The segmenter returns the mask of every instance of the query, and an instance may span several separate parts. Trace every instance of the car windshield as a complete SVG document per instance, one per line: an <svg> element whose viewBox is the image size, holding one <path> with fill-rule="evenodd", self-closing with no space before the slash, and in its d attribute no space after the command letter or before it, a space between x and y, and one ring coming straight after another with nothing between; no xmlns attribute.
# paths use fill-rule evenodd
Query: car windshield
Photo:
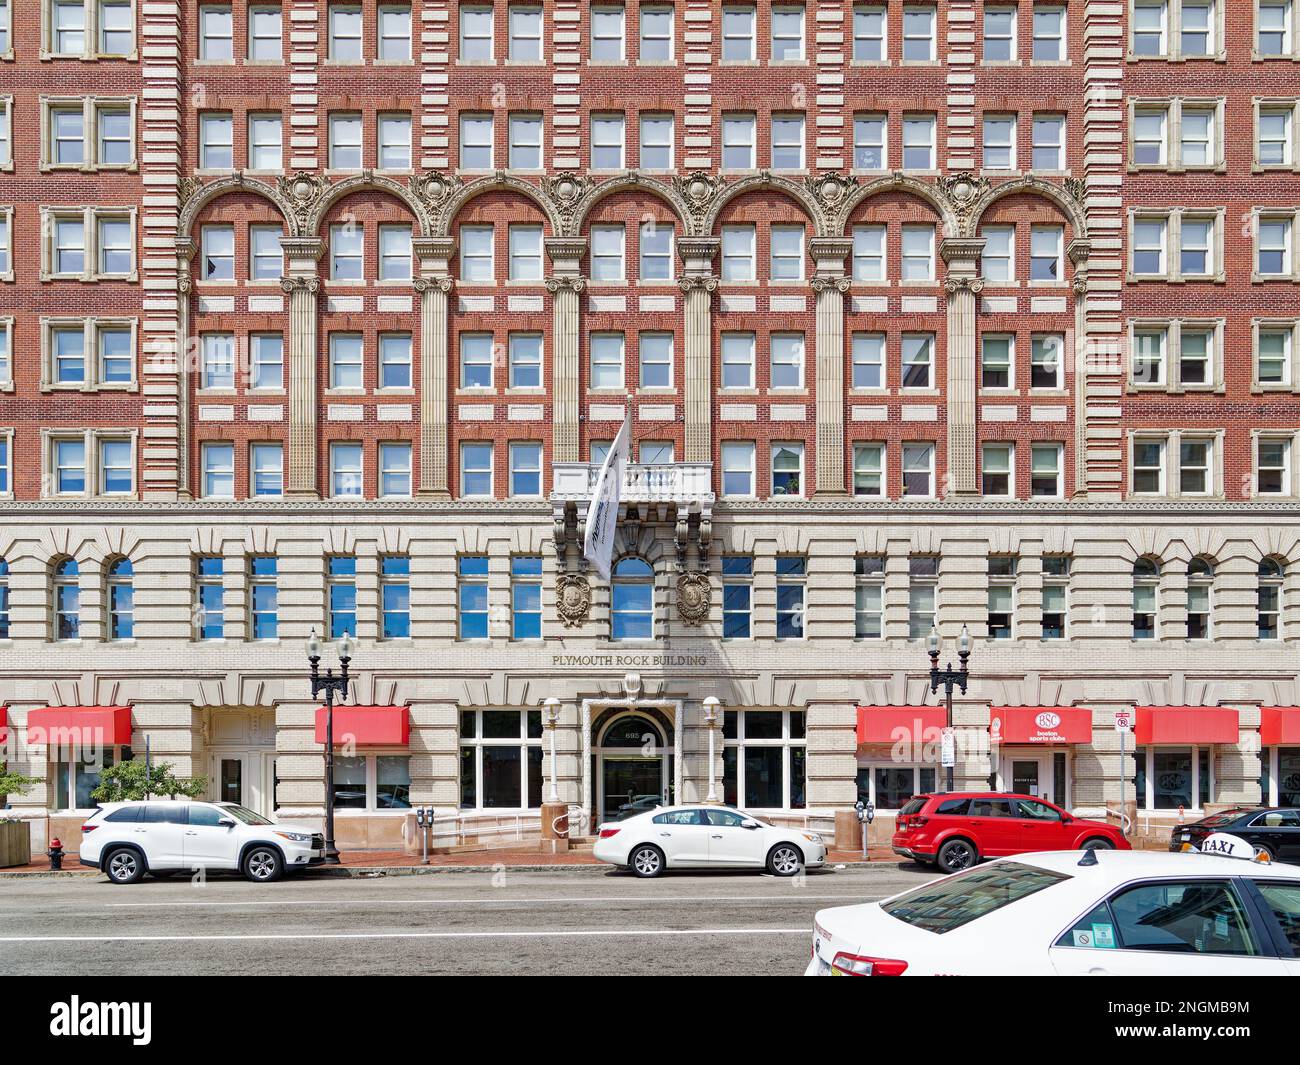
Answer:
<svg viewBox="0 0 1300 1065"><path fill-rule="evenodd" d="M222 806L222 810L229 813L246 824L260 826L273 825L273 821L247 808L236 805Z"/></svg>
<svg viewBox="0 0 1300 1065"><path fill-rule="evenodd" d="M927 800L926 797L914 797L907 802L900 811L900 815L909 815L917 813L923 808Z"/></svg>
<svg viewBox="0 0 1300 1065"><path fill-rule="evenodd" d="M1208 826L1224 824L1235 820L1240 817L1243 813L1247 812L1247 808L1235 808L1210 815L1202 819L1199 823Z"/></svg>
<svg viewBox="0 0 1300 1065"><path fill-rule="evenodd" d="M903 922L940 934L946 933L1057 883L1070 879L1068 875L1016 862L1003 862L966 871L948 879L915 890L881 906L885 912Z"/></svg>

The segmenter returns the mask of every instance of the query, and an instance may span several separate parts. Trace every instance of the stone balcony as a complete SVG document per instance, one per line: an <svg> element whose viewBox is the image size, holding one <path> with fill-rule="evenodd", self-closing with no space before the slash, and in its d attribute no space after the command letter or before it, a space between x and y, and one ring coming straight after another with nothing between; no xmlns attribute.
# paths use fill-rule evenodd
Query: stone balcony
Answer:
<svg viewBox="0 0 1300 1065"><path fill-rule="evenodd" d="M697 515L706 520L710 520L715 497L712 484L712 463L627 464L619 501L620 517L625 517L630 506L635 508L641 520L672 520L689 515ZM553 467L552 505L558 517L568 511L579 519L584 519L588 505L594 496L601 464L579 463L556 463Z"/></svg>

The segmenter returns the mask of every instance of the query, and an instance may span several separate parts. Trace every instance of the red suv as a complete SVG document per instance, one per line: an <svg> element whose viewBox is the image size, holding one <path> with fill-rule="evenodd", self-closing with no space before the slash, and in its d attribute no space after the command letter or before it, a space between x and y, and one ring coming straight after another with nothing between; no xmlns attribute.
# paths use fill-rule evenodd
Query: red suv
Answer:
<svg viewBox="0 0 1300 1065"><path fill-rule="evenodd" d="M1132 849L1118 827L1098 821L1077 818L1051 803L1033 796L991 792L923 794L913 797L899 813L892 842L894 852L923 864L936 865L947 874L968 868L981 859L1038 851L1082 849Z"/></svg>

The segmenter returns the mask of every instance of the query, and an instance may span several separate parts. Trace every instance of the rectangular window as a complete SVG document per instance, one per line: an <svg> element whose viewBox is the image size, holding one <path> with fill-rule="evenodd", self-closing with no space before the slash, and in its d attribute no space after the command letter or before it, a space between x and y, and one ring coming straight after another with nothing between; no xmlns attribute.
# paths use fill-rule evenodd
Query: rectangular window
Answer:
<svg viewBox="0 0 1300 1065"><path fill-rule="evenodd" d="M803 387L804 355L804 335L800 333L773 333L770 339L770 375L769 386L774 389L784 388L795 389Z"/></svg>
<svg viewBox="0 0 1300 1065"><path fill-rule="evenodd" d="M406 555L387 555L380 558L381 639L407 639L411 637L410 580L410 558Z"/></svg>
<svg viewBox="0 0 1300 1065"><path fill-rule="evenodd" d="M378 142L377 147L378 169L402 171L412 169L412 155L411 118L409 114L401 113L389 113L377 115Z"/></svg>
<svg viewBox="0 0 1300 1065"><path fill-rule="evenodd" d="M412 494L412 449L409 442L379 443L379 497L384 498L409 498Z"/></svg>
<svg viewBox="0 0 1300 1065"><path fill-rule="evenodd" d="M756 166L756 120L754 114L738 113L724 113L721 120L722 136L722 167L727 170L752 169Z"/></svg>
<svg viewBox="0 0 1300 1065"><path fill-rule="evenodd" d="M854 333L851 340L852 374L852 388L857 389L884 389L885 333Z"/></svg>
<svg viewBox="0 0 1300 1065"><path fill-rule="evenodd" d="M1068 587L1070 574L1070 557L1065 555L1049 555L1042 558L1042 601L1041 624L1043 639L1062 639L1066 637Z"/></svg>
<svg viewBox="0 0 1300 1065"><path fill-rule="evenodd" d="M1059 498L1063 496L1062 477L1062 444L1035 444L1031 446L1031 497L1040 498Z"/></svg>
<svg viewBox="0 0 1300 1065"><path fill-rule="evenodd" d="M1261 328L1258 333L1257 350L1257 380L1262 385L1290 385L1292 381L1292 349L1294 333L1292 328Z"/></svg>
<svg viewBox="0 0 1300 1065"><path fill-rule="evenodd" d="M604 332L591 334L590 342L591 362L590 380L592 389L622 390L625 386L624 353L625 346L623 333Z"/></svg>
<svg viewBox="0 0 1300 1065"><path fill-rule="evenodd" d="M1182 437L1179 444L1179 489L1181 495L1207 495L1213 493L1213 472L1212 468L1213 444L1210 439L1192 439Z"/></svg>
<svg viewBox="0 0 1300 1065"><path fill-rule="evenodd" d="M206 5L199 8L198 28L199 32L199 59L209 61L229 61L233 59L233 17L230 5ZM84 48L84 15L81 1L57 3L55 9L54 52L81 54Z"/></svg>
<svg viewBox="0 0 1300 1065"><path fill-rule="evenodd" d="M489 333L461 333L459 342L461 375L460 380L460 387L465 389L493 387L494 351L493 335Z"/></svg>
<svg viewBox="0 0 1300 1065"><path fill-rule="evenodd" d="M1065 280L1062 260L1064 236L1063 227L1052 225L1035 225L1031 227L1030 252L1030 281L1057 283Z"/></svg>
<svg viewBox="0 0 1300 1065"><path fill-rule="evenodd" d="M1010 171L1015 169L1016 161L1016 117L1012 115L995 115L985 114L983 121L983 169L994 171Z"/></svg>
<svg viewBox="0 0 1300 1065"><path fill-rule="evenodd" d="M593 281L622 281L625 277L625 228L622 223L610 225L593 225L590 230L590 257L591 277Z"/></svg>
<svg viewBox="0 0 1300 1065"><path fill-rule="evenodd" d="M669 281L673 276L672 253L674 231L671 224L649 220L641 223L639 230L639 276L641 281Z"/></svg>
<svg viewBox="0 0 1300 1065"><path fill-rule="evenodd" d="M591 119L591 165L592 169L616 170L624 168L626 164L625 141L625 116L621 114L592 114Z"/></svg>
<svg viewBox="0 0 1300 1065"><path fill-rule="evenodd" d="M753 557L746 555L723 555L722 562L723 639L749 639L752 634L753 564Z"/></svg>
<svg viewBox="0 0 1300 1065"><path fill-rule="evenodd" d="M985 389L1007 389L1013 386L1014 344L1015 338L1013 334L987 334L981 334L981 387Z"/></svg>
<svg viewBox="0 0 1300 1065"><path fill-rule="evenodd" d="M493 446L489 443L463 443L461 447L461 496L467 498L493 498Z"/></svg>
<svg viewBox="0 0 1300 1065"><path fill-rule="evenodd" d="M591 34L591 59L596 62L622 62L625 58L625 8L621 6L592 7L590 16Z"/></svg>
<svg viewBox="0 0 1300 1065"><path fill-rule="evenodd" d="M517 640L540 640L542 636L542 589L543 561L540 556L514 556L511 560L511 638Z"/></svg>
<svg viewBox="0 0 1300 1065"><path fill-rule="evenodd" d="M989 497L1008 497L1013 496L1014 447L1011 443L984 443L981 448L981 463L982 495Z"/></svg>
<svg viewBox="0 0 1300 1065"><path fill-rule="evenodd" d="M363 336L359 333L340 333L336 332L329 335L329 388L334 389L346 389L361 390L364 384L363 367Z"/></svg>
<svg viewBox="0 0 1300 1065"><path fill-rule="evenodd" d="M410 281L412 277L412 229L410 225L399 225L388 224L379 226L379 280Z"/></svg>
<svg viewBox="0 0 1300 1065"><path fill-rule="evenodd" d="M771 33L772 39L771 58L774 62L787 61L802 61L804 57L804 34L805 12L803 5L773 6L771 13Z"/></svg>
<svg viewBox="0 0 1300 1065"><path fill-rule="evenodd" d="M722 472L722 495L726 497L739 498L752 498L755 494L755 449L752 441L726 441L721 444Z"/></svg>
<svg viewBox="0 0 1300 1065"><path fill-rule="evenodd" d="M330 639L340 639L344 634L355 635L357 630L357 569L355 556L328 556L326 573L327 587L327 618L326 629Z"/></svg>
<svg viewBox="0 0 1300 1065"><path fill-rule="evenodd" d="M328 12L328 58L335 62L359 63L363 61L362 38L362 8L331 5Z"/></svg>
<svg viewBox="0 0 1300 1065"><path fill-rule="evenodd" d="M510 443L510 496L516 498L533 498L542 496L542 456L543 450L541 442Z"/></svg>
<svg viewBox="0 0 1300 1065"><path fill-rule="evenodd" d="M882 114L860 114L854 116L853 165L855 169L872 170L882 170L886 169L888 118Z"/></svg>
<svg viewBox="0 0 1300 1065"><path fill-rule="evenodd" d="M1168 54L1167 41L1168 7L1166 0L1138 0L1133 8L1132 49L1134 55L1144 57L1160 57Z"/></svg>
<svg viewBox="0 0 1300 1065"><path fill-rule="evenodd" d="M278 635L278 564L275 556L253 556L248 559L250 635L253 640L275 640Z"/></svg>
<svg viewBox="0 0 1300 1065"><path fill-rule="evenodd" d="M204 334L201 338L202 360L202 388L207 389L233 389L235 384L235 348L233 334Z"/></svg>
<svg viewBox="0 0 1300 1065"><path fill-rule="evenodd" d="M1195 219L1184 216L1181 226L1179 271L1184 276L1209 276L1214 273L1215 267L1213 250L1215 225L1214 219Z"/></svg>
<svg viewBox="0 0 1300 1065"><path fill-rule="evenodd" d="M1016 37L1017 11L1016 7L994 7L986 5L983 14L983 61L988 62L1011 62L1017 59Z"/></svg>
<svg viewBox="0 0 1300 1065"><path fill-rule="evenodd" d="M1257 253L1256 273L1264 277L1277 277L1290 275L1292 271L1292 218L1261 217L1258 222Z"/></svg>
<svg viewBox="0 0 1300 1065"><path fill-rule="evenodd" d="M460 733L460 806L464 809L538 809L542 803L543 781L542 713L538 710L492 710L462 711Z"/></svg>
<svg viewBox="0 0 1300 1065"><path fill-rule="evenodd" d="M459 165L462 170L491 170L493 165L493 120L491 114L469 113L461 113L459 120Z"/></svg>
<svg viewBox="0 0 1300 1065"><path fill-rule="evenodd" d="M803 468L803 445L799 443L772 444L771 453L771 476L772 482L771 495L781 497L796 497L802 495Z"/></svg>
<svg viewBox="0 0 1300 1065"><path fill-rule="evenodd" d="M904 115L903 124L903 156L902 165L905 170L932 170L936 168L935 155L936 117L932 115L913 115Z"/></svg>
<svg viewBox="0 0 1300 1065"><path fill-rule="evenodd" d="M903 493L904 497L925 498L932 498L934 482L934 445L926 443L905 443L902 448L902 463Z"/></svg>
<svg viewBox="0 0 1300 1065"><path fill-rule="evenodd" d="M253 225L249 227L250 249L250 280L279 280L283 274L283 254L281 244L282 230L279 225Z"/></svg>
<svg viewBox="0 0 1300 1065"><path fill-rule="evenodd" d="M639 14L640 35L639 42L639 59L643 62L671 62L673 58L673 20L674 11L671 6L641 6Z"/></svg>
<svg viewBox="0 0 1300 1065"><path fill-rule="evenodd" d="M1293 132L1295 117L1295 105L1284 108L1261 108L1258 115L1257 130L1257 159L1260 166L1292 166L1294 161Z"/></svg>
<svg viewBox="0 0 1300 1065"><path fill-rule="evenodd" d="M102 495L128 495L134 491L134 472L131 440L99 439L99 490Z"/></svg>
<svg viewBox="0 0 1300 1065"><path fill-rule="evenodd" d="M462 225L459 230L460 242L460 280L472 283L491 283L494 279L494 227L491 223L484 225Z"/></svg>
<svg viewBox="0 0 1300 1065"><path fill-rule="evenodd" d="M887 17L886 8L882 5L859 5L854 8L853 17L853 60L859 62L884 62L888 58L886 49Z"/></svg>
<svg viewBox="0 0 1300 1065"><path fill-rule="evenodd" d="M909 557L909 639L927 638L936 621L936 597L939 561L938 557L917 555Z"/></svg>
<svg viewBox="0 0 1300 1065"><path fill-rule="evenodd" d="M492 5L480 6L462 5L459 10L459 57L462 62L491 62L494 58L493 38L494 22L494 14Z"/></svg>
<svg viewBox="0 0 1300 1065"><path fill-rule="evenodd" d="M901 262L902 280L907 281L933 281L935 276L934 250L935 232L934 227L929 225L903 225L901 232Z"/></svg>
<svg viewBox="0 0 1300 1065"><path fill-rule="evenodd" d="M746 5L727 4L722 7L721 20L722 44L721 57L724 62L750 62L756 60L756 11L754 7Z"/></svg>
<svg viewBox="0 0 1300 1065"><path fill-rule="evenodd" d="M1015 226L986 226L981 229L980 234L986 241L981 257L981 270L986 281L1011 283L1015 282L1014 249Z"/></svg>
<svg viewBox="0 0 1300 1065"><path fill-rule="evenodd" d="M509 387L534 389L542 387L542 347L543 339L541 333L518 333L512 332L508 339Z"/></svg>
<svg viewBox="0 0 1300 1065"><path fill-rule="evenodd" d="M284 369L283 336L278 333L259 333L250 335L249 387L253 389L271 389L278 390L284 388Z"/></svg>
<svg viewBox="0 0 1300 1065"><path fill-rule="evenodd" d="M204 443L201 450L202 472L202 492L204 498L234 498L234 445L227 443Z"/></svg>
<svg viewBox="0 0 1300 1065"><path fill-rule="evenodd" d="M1065 169L1065 139L1066 119L1065 115L1047 115L1035 114L1032 123L1032 169L1039 171L1061 171Z"/></svg>
<svg viewBox="0 0 1300 1065"><path fill-rule="evenodd" d="M1289 495L1291 491L1290 463L1291 459L1291 438L1273 438L1260 436L1256 446L1256 485L1257 495Z"/></svg>
<svg viewBox="0 0 1300 1065"><path fill-rule="evenodd" d="M199 640L224 639L224 560L218 556L201 556L195 559L195 592L196 598L194 616L195 638Z"/></svg>
<svg viewBox="0 0 1300 1065"><path fill-rule="evenodd" d="M806 807L806 715L804 711L728 711L724 713L723 786L724 801L730 806L751 809L798 810Z"/></svg>
<svg viewBox="0 0 1300 1065"><path fill-rule="evenodd" d="M907 5L903 7L902 32L902 59L906 62L927 62L934 61L936 57L936 27L937 13L935 8L930 6Z"/></svg>
<svg viewBox="0 0 1300 1065"><path fill-rule="evenodd" d="M1059 389L1063 387L1062 376L1063 363L1062 356L1064 337L1058 334L1036 334L1032 338L1031 347L1030 387L1034 389Z"/></svg>
<svg viewBox="0 0 1300 1065"><path fill-rule="evenodd" d="M512 4L507 7L508 47L507 58L513 62L540 62L542 58L543 12L540 6Z"/></svg>
<svg viewBox="0 0 1300 1065"><path fill-rule="evenodd" d="M907 389L928 389L932 387L932 375L934 334L903 334L901 339L902 361L902 388Z"/></svg>
<svg viewBox="0 0 1300 1065"><path fill-rule="evenodd" d="M1062 7L1051 7L1036 5L1033 10L1033 21L1032 60L1043 62L1059 62L1066 60L1065 41L1065 29L1066 9Z"/></svg>
<svg viewBox="0 0 1300 1065"><path fill-rule="evenodd" d="M334 170L360 170L362 166L362 117L360 113L342 112L330 114L328 118L328 167Z"/></svg>
<svg viewBox="0 0 1300 1065"><path fill-rule="evenodd" d="M754 333L738 333L729 332L721 334L722 362L722 389L748 389L754 387L755 340Z"/></svg>
<svg viewBox="0 0 1300 1065"><path fill-rule="evenodd" d="M251 494L255 497L280 497L283 493L283 445L276 443L254 443L250 449L250 464Z"/></svg>
<svg viewBox="0 0 1300 1065"><path fill-rule="evenodd" d="M234 166L233 143L233 119L230 113L204 113L200 118L200 157L199 166L203 169L230 169Z"/></svg>
<svg viewBox="0 0 1300 1065"><path fill-rule="evenodd" d="M1213 167L1217 160L1216 112L1212 109L1195 109L1183 106L1181 117L1180 162L1186 167Z"/></svg>
<svg viewBox="0 0 1300 1065"><path fill-rule="evenodd" d="M988 563L987 623L989 638L996 640L1012 638L1015 603L1015 587L1018 559L1013 556L989 556Z"/></svg>
<svg viewBox="0 0 1300 1065"><path fill-rule="evenodd" d="M391 62L405 62L411 60L412 48L411 7L407 5L381 5L378 9L378 40L377 57L380 61Z"/></svg>
<svg viewBox="0 0 1300 1065"><path fill-rule="evenodd" d="M755 226L750 225L726 225L722 227L721 245L722 257L722 281L750 281L756 279L755 248Z"/></svg>
<svg viewBox="0 0 1300 1065"><path fill-rule="evenodd" d="M644 113L640 117L640 134L639 138L640 168L646 170L670 170L674 164L674 122L672 114Z"/></svg>
<svg viewBox="0 0 1300 1065"><path fill-rule="evenodd" d="M769 232L770 244L770 280L801 280L804 272L804 227L797 225L772 225Z"/></svg>
<svg viewBox="0 0 1300 1065"><path fill-rule="evenodd" d="M1179 381L1183 386L1211 384L1211 356L1213 348L1213 331L1207 329L1185 328L1181 331L1179 350Z"/></svg>
<svg viewBox="0 0 1300 1065"><path fill-rule="evenodd" d="M1164 494L1165 442L1164 438L1147 438L1137 437L1132 442L1132 489L1134 494L1159 495Z"/></svg>
<svg viewBox="0 0 1300 1065"><path fill-rule="evenodd" d="M282 15L280 6L258 6L249 8L248 35L248 59L257 62L281 62L283 58L282 31Z"/></svg>
<svg viewBox="0 0 1300 1065"><path fill-rule="evenodd" d="M1131 153L1134 163L1139 166L1165 166L1168 159L1167 143L1168 113L1167 108L1142 108L1134 110Z"/></svg>
<svg viewBox="0 0 1300 1065"><path fill-rule="evenodd" d="M331 498L359 498L363 493L363 469L362 446L361 442L343 442L330 444Z"/></svg>
<svg viewBox="0 0 1300 1065"><path fill-rule="evenodd" d="M665 332L642 332L638 338L639 374L639 387L646 389L667 389L672 387L673 379L673 334Z"/></svg>
<svg viewBox="0 0 1300 1065"><path fill-rule="evenodd" d="M458 608L459 638L463 640L486 640L488 636L488 558L484 556L461 556L458 560Z"/></svg>
<svg viewBox="0 0 1300 1065"><path fill-rule="evenodd" d="M513 281L540 281L542 277L542 226L519 224L509 224L508 229L509 279Z"/></svg>
<svg viewBox="0 0 1300 1065"><path fill-rule="evenodd" d="M1136 329L1133 334L1132 379L1135 384L1164 384L1166 379L1166 365L1167 329L1163 327Z"/></svg>
<svg viewBox="0 0 1300 1065"><path fill-rule="evenodd" d="M805 635L804 612L807 575L807 557L800 555L784 555L776 558L776 639L802 639Z"/></svg>
<svg viewBox="0 0 1300 1065"><path fill-rule="evenodd" d="M853 492L855 496L883 498L885 485L884 460L885 448L883 444L871 443L854 444L853 457Z"/></svg>
<svg viewBox="0 0 1300 1065"><path fill-rule="evenodd" d="M254 170L275 171L282 169L282 118L280 114L261 114L255 113L249 115L249 167Z"/></svg>
<svg viewBox="0 0 1300 1065"><path fill-rule="evenodd" d="M883 603L885 558L878 555L857 555L855 559L855 639L878 639L883 637Z"/></svg>
<svg viewBox="0 0 1300 1065"><path fill-rule="evenodd" d="M771 167L776 170L798 170L804 168L804 132L805 122L803 114L773 114L771 126Z"/></svg>

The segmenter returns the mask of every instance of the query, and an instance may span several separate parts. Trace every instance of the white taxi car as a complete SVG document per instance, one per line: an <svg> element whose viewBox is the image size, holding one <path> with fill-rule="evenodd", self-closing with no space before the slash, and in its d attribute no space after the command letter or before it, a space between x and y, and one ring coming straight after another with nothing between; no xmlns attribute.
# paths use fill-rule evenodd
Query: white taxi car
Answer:
<svg viewBox="0 0 1300 1065"><path fill-rule="evenodd" d="M765 869L776 876L794 876L803 869L824 866L827 848L819 834L792 829L780 828L733 808L709 805L662 807L621 820L600 825L592 854L600 861L627 868L640 877L656 877L666 869L693 867L744 868Z"/></svg>
<svg viewBox="0 0 1300 1065"><path fill-rule="evenodd" d="M821 910L815 917L811 960L804 975L1300 975L1300 868L1210 854L1106 850L1029 853L1001 859L938 880L880 902Z"/></svg>

